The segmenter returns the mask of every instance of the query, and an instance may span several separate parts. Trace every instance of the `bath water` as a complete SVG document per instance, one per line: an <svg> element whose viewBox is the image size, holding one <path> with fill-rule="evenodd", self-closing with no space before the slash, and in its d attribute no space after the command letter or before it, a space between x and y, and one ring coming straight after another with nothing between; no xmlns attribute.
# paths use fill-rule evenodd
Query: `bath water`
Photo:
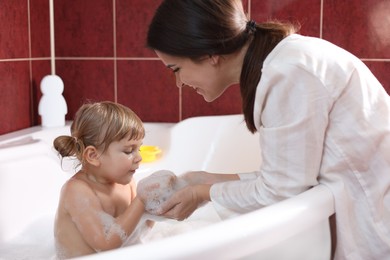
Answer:
<svg viewBox="0 0 390 260"><path fill-rule="evenodd" d="M21 233L5 244L0 244L0 260L15 260L44 259L53 260L57 259L55 254L54 241L53 231L54 225L54 215L46 215L48 216L43 216L35 221Z"/></svg>
<svg viewBox="0 0 390 260"><path fill-rule="evenodd" d="M140 243L146 243L198 229L221 220L210 203L198 209L194 214L184 221L180 221L171 220L149 214L145 214L134 231L129 237L125 237L125 233L120 226L115 226L114 218L110 215L103 212L99 216L105 227L107 238L112 231L122 236L123 246L128 246ZM6 245L0 245L0 260L28 260L43 259L56 260L53 231L55 214L43 216L38 219ZM154 173L150 176L143 179L137 184L139 197L143 194L146 198L145 207L148 212L155 213L161 204L165 201L176 191L187 185L183 179L176 177L173 172L162 170ZM155 223L152 229L148 228L145 222L147 219L154 220Z"/></svg>
<svg viewBox="0 0 390 260"><path fill-rule="evenodd" d="M55 252L53 231L54 225L54 214L43 216L34 222L20 234L6 244L0 244L0 260L34 260L38 259L57 260ZM210 210L211 204L208 206L204 206L196 211L193 216L184 221L177 221L164 219L160 217L151 216L146 213L145 218L155 220L155 224L151 230L141 237L142 243L146 243L198 229L219 221L219 218L217 214Z"/></svg>

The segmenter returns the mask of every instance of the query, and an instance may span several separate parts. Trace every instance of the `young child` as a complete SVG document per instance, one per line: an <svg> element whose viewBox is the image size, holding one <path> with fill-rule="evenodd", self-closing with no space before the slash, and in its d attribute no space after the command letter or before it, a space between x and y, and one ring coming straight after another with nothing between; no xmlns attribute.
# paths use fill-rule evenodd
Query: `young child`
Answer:
<svg viewBox="0 0 390 260"><path fill-rule="evenodd" d="M153 223L149 220L141 220L144 211L144 204L137 195L135 182L133 175L141 162L140 149L145 132L142 122L136 114L127 107L111 102L99 102L101 103L85 104L79 109L71 126L71 136L59 136L54 141L54 147L62 157L73 157L79 159L81 167L79 171L65 183L62 189L56 217L54 231L57 255L61 259L85 255L116 248L139 242L145 232L152 227Z"/></svg>

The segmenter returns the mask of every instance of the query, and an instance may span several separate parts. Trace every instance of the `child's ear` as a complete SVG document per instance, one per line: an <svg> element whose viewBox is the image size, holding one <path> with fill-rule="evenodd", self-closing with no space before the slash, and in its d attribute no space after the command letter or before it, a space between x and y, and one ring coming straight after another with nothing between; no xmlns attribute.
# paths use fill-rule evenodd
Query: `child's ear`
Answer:
<svg viewBox="0 0 390 260"><path fill-rule="evenodd" d="M93 146L87 146L84 151L83 156L85 161L92 165L96 166L96 167L100 165L100 161L99 158L100 154L99 154L97 149Z"/></svg>

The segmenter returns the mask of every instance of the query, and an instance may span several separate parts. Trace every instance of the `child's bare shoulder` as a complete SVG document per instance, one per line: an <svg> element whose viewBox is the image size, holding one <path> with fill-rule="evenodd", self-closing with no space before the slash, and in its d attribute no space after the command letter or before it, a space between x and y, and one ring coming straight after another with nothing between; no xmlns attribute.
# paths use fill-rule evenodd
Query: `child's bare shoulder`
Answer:
<svg viewBox="0 0 390 260"><path fill-rule="evenodd" d="M78 216L90 210L96 209L101 210L101 204L99 199L96 193L87 181L79 178L75 178L71 177L63 186L61 191L60 200L60 207L68 214L74 216Z"/></svg>
<svg viewBox="0 0 390 260"><path fill-rule="evenodd" d="M88 184L89 183L82 178L81 178L74 176L68 180L63 186L61 192L62 196L70 197L77 196L75 197L86 196L94 196L95 194L92 187Z"/></svg>

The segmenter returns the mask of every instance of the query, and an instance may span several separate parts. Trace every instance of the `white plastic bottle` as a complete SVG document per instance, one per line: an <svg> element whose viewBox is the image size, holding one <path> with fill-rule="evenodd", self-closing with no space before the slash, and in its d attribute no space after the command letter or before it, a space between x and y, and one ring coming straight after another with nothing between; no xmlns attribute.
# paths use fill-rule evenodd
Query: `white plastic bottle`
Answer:
<svg viewBox="0 0 390 260"><path fill-rule="evenodd" d="M64 89L64 85L62 80L59 76L55 75L47 75L42 79L40 87L42 94L39 104L38 108L38 112L41 117L42 126L47 127L56 127L65 125L65 116L67 113L67 105L65 99L62 94Z"/></svg>

